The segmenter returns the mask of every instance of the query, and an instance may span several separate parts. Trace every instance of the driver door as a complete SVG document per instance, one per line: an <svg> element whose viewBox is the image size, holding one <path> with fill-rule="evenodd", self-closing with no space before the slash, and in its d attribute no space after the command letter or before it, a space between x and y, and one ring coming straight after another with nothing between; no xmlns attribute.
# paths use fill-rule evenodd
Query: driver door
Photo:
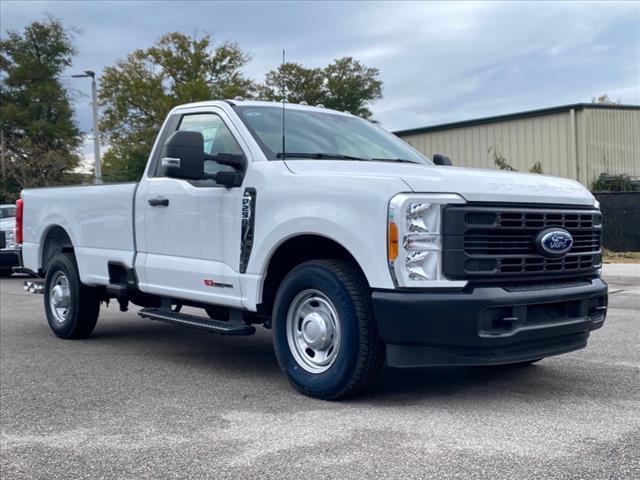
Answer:
<svg viewBox="0 0 640 480"><path fill-rule="evenodd" d="M167 177L162 172L161 162L157 162L157 170L140 184L136 208L141 214L143 234L139 236L138 257L141 273L139 280L141 290L154 294L209 303L241 307L241 297L239 275L242 187L229 188L216 184L215 180L186 180ZM220 113L209 111L181 114L177 124L177 130L197 131L203 133L205 153L214 155L220 153L245 154ZM205 173L212 173L233 168L212 161L205 161Z"/></svg>

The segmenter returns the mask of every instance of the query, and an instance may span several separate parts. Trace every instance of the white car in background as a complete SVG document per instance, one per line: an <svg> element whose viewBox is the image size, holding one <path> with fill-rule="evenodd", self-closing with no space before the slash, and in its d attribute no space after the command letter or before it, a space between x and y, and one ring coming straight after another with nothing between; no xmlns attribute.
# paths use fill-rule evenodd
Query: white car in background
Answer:
<svg viewBox="0 0 640 480"><path fill-rule="evenodd" d="M12 268L18 264L18 259L15 240L15 227L16 207L12 204L0 205L0 276L8 276L12 274Z"/></svg>

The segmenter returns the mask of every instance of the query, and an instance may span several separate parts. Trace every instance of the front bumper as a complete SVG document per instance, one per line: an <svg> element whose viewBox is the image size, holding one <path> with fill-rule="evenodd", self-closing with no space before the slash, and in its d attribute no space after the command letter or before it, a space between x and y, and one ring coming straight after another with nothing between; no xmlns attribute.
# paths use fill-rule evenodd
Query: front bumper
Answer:
<svg viewBox="0 0 640 480"><path fill-rule="evenodd" d="M607 285L601 278L594 278L585 280L555 285L515 286L511 287L479 286L462 291L420 292L374 291L372 295L376 321L380 335L387 345L387 360L390 366L404 367L444 365L486 365L524 362L579 349L585 347L590 331L601 327L605 320L607 304Z"/></svg>

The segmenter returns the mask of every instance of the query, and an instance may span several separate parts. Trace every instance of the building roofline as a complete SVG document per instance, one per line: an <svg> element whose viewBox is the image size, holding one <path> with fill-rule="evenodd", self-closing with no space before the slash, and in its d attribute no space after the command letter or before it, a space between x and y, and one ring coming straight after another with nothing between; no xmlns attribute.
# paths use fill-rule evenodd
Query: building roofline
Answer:
<svg viewBox="0 0 640 480"><path fill-rule="evenodd" d="M412 135L450 129L461 128L469 126L485 124L503 121L534 117L566 112L572 110L595 109L628 110L636 110L640 111L640 105L603 104L591 103L577 103L567 105L552 107L487 117L430 126L394 131L393 133L398 136Z"/></svg>

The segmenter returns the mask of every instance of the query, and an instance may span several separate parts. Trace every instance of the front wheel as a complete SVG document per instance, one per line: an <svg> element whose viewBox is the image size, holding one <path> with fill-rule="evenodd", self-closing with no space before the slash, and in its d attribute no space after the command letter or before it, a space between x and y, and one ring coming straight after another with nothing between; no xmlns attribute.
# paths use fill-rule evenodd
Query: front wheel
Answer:
<svg viewBox="0 0 640 480"><path fill-rule="evenodd" d="M49 326L56 336L67 339L88 337L94 329L98 318L100 306L100 298L95 289L82 284L75 259L70 253L60 253L53 258L47 269L44 286L44 306Z"/></svg>
<svg viewBox="0 0 640 480"><path fill-rule="evenodd" d="M370 385L384 363L384 345L378 336L371 305L369 288L362 273L353 264L336 260L316 260L303 263L291 271L282 282L275 300L273 319L273 335L274 347L279 364L291 383L303 394L322 399L337 399L353 395Z"/></svg>

